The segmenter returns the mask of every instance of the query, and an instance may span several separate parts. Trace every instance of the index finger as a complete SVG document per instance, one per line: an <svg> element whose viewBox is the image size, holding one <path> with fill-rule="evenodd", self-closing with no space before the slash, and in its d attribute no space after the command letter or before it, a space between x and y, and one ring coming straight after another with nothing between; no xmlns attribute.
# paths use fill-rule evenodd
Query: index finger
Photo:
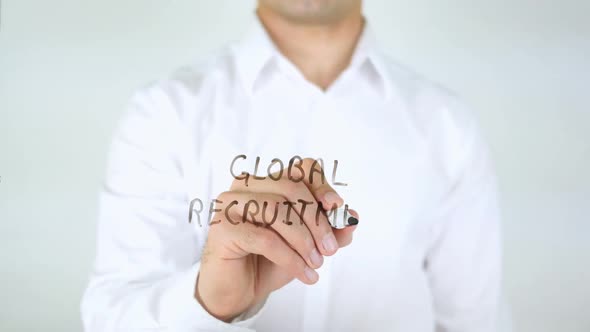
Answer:
<svg viewBox="0 0 590 332"><path fill-rule="evenodd" d="M344 201L332 186L326 180L324 170L323 159L304 158L300 163L301 169L298 170L304 173L303 181L309 189L317 201L322 203L323 210L331 210L340 207L344 204ZM297 166L293 165L294 169Z"/></svg>

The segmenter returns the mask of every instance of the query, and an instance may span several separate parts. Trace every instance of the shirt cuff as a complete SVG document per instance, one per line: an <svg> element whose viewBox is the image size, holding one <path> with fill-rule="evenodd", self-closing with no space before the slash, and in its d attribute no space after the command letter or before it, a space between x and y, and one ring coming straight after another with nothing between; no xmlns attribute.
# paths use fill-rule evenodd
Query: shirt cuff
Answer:
<svg viewBox="0 0 590 332"><path fill-rule="evenodd" d="M266 299L259 304L251 308L234 319L229 323L220 320L208 313L194 297L196 282L200 267L200 263L196 262L189 270L182 272L171 280L161 298L160 305L160 323L168 328L168 331L218 331L245 332L254 331L252 327L257 319L263 311Z"/></svg>

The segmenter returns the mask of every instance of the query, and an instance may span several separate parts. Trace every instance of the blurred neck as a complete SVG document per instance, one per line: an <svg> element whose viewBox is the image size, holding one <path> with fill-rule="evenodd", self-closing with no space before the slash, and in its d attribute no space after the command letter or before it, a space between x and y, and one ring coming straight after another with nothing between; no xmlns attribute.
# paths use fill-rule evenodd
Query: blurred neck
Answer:
<svg viewBox="0 0 590 332"><path fill-rule="evenodd" d="M307 80L324 90L326 90L347 67L350 63L358 40L363 30L364 22L360 6L348 15L337 21L319 25L306 24L289 21L269 8L260 5L257 10L257 15L275 44L282 54L294 64L302 73Z"/></svg>

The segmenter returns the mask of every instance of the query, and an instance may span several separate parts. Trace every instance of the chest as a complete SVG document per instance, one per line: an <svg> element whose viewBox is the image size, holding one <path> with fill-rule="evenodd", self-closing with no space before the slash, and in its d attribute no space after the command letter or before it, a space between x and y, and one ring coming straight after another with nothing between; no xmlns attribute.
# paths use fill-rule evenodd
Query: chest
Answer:
<svg viewBox="0 0 590 332"><path fill-rule="evenodd" d="M409 223L418 223L421 213L427 209L442 188L439 178L431 166L429 147L414 130L403 109L398 108L393 104L359 98L341 98L337 100L312 100L297 98L282 100L276 98L239 104L229 107L216 107L214 121L210 122L206 135L198 139L203 141L201 153L196 157L198 166L195 170L195 187L201 188L198 194L206 199L212 199L229 188L233 179L232 174L250 173L265 176L273 160L279 160L286 167L293 156L308 157L322 160L327 180L341 195L349 206L359 212L363 226L359 231L368 242L363 245L379 247L385 242L395 246L402 245Z"/></svg>

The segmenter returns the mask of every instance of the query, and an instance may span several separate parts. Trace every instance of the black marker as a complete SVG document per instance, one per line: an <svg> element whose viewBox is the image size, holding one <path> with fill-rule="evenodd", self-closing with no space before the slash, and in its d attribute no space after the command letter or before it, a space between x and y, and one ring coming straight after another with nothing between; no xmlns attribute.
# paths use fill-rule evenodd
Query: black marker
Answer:
<svg viewBox="0 0 590 332"><path fill-rule="evenodd" d="M351 215L348 210L348 205L332 210L328 211L327 210L328 220L332 227L337 229L341 229L345 228L349 226L357 225L359 222L358 218Z"/></svg>

